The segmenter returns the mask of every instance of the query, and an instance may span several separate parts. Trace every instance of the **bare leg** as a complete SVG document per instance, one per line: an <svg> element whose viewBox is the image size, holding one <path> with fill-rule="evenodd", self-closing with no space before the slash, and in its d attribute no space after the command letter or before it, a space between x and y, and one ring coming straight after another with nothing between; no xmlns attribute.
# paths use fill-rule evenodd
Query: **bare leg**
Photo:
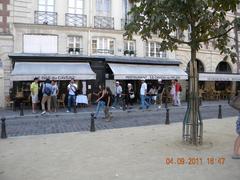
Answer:
<svg viewBox="0 0 240 180"><path fill-rule="evenodd" d="M35 112L35 103L32 103L32 112Z"/></svg>
<svg viewBox="0 0 240 180"><path fill-rule="evenodd" d="M240 157L240 136L238 136L235 141L234 146L234 155L239 155Z"/></svg>
<svg viewBox="0 0 240 180"><path fill-rule="evenodd" d="M45 111L45 104L47 100L47 96L43 96L41 104L42 106L42 111Z"/></svg>

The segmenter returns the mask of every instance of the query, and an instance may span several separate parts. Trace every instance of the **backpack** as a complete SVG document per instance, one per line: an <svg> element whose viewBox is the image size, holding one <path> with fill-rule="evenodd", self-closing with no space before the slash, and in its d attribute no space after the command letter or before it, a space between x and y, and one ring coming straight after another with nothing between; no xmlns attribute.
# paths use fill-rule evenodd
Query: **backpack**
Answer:
<svg viewBox="0 0 240 180"><path fill-rule="evenodd" d="M45 95L50 96L52 92L52 88L48 86L45 85L44 90L44 94L47 94Z"/></svg>

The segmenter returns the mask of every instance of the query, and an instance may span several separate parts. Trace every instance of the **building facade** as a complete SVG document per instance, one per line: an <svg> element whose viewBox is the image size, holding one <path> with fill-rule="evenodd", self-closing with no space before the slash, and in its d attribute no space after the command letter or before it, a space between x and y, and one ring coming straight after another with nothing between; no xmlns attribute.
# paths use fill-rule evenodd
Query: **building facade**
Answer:
<svg viewBox="0 0 240 180"><path fill-rule="evenodd" d="M188 70L187 69L190 58L190 48L182 46L176 51L172 52L168 51L164 52L160 51L160 45L161 39L154 37L145 43L139 36L135 35L132 41L128 41L123 37L124 27L129 21L127 13L133 5L126 0L33 0L0 0L0 104L0 108L7 104L6 100L15 81L11 78L14 71L15 65L24 62L72 62L88 62L96 75L96 81L103 81L107 84L112 81L107 82L106 72L109 67L105 62L114 63L131 63L147 65L148 59L151 64L167 66L179 66L184 71ZM235 81L232 83L227 83L234 89L238 80L231 76L220 79L216 76L209 79L205 73L215 73L219 70L227 71L225 73L237 73L237 65L228 60L222 63L223 57L218 51L214 49L212 43L204 44L202 49L197 55L203 75L200 76L200 80L205 81L203 86L216 86L216 81ZM91 82L84 85L87 88L92 86L95 82ZM188 38L188 32L184 32L181 38ZM180 82L187 87L187 82L183 80ZM233 18L235 14L229 14L229 18ZM29 79L22 79L23 82ZM231 35L234 37L234 31Z"/></svg>

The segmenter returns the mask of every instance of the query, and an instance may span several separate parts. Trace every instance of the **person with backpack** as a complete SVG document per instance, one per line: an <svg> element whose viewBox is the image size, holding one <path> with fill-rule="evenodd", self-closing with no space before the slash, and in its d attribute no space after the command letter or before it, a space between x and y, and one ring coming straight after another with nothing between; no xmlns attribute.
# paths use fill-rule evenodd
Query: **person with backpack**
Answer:
<svg viewBox="0 0 240 180"><path fill-rule="evenodd" d="M75 83L74 79L71 79L71 80L68 86L67 85L68 95L68 108L67 112L71 112L71 106L74 105L75 107L76 103L76 96L78 88L76 83L75 85Z"/></svg>
<svg viewBox="0 0 240 180"><path fill-rule="evenodd" d="M181 106L180 95L180 94L182 90L181 84L179 83L177 79L175 79L175 89L176 93L175 102L174 104L177 106Z"/></svg>
<svg viewBox="0 0 240 180"><path fill-rule="evenodd" d="M55 80L52 80L52 84L51 82L52 86L51 101L51 106L52 112L55 112L56 114L57 110L57 97L59 90L57 83Z"/></svg>
<svg viewBox="0 0 240 180"><path fill-rule="evenodd" d="M46 109L45 104L47 101L47 108L49 113L51 110L51 100L52 88L51 81L48 79L47 78L44 84L43 83L42 92L43 95L41 103L42 108L42 112L41 115L47 114L46 113Z"/></svg>

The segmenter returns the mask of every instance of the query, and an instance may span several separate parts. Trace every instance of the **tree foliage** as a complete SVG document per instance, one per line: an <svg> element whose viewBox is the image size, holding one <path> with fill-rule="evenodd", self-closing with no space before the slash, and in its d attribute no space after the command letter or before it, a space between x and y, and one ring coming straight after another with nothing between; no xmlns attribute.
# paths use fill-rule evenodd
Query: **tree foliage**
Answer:
<svg viewBox="0 0 240 180"><path fill-rule="evenodd" d="M236 56L232 47L229 46L230 37L229 36L229 32L235 27L240 27L240 20L234 15L237 5L240 1L240 0L131 0L134 4L134 5L129 14L132 18L131 23L126 26L126 32L124 35L131 39L134 34L138 34L145 40L151 39L153 35L155 35L162 39L161 46L161 50L176 50L179 44L185 44L189 46L197 51L201 48L201 44L208 42L211 40L215 40L215 48L219 49L221 53L229 55L234 61ZM182 39L176 36L176 32L188 30L191 29L190 38L189 40ZM227 13L232 13L230 19Z"/></svg>

